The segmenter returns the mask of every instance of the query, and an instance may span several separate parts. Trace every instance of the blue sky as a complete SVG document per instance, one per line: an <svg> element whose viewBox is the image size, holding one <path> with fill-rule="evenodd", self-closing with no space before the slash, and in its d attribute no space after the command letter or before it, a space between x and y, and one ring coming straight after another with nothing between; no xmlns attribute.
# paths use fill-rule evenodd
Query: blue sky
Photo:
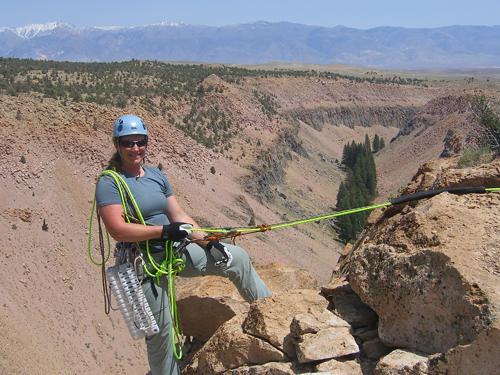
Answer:
<svg viewBox="0 0 500 375"><path fill-rule="evenodd" d="M2 0L0 16L0 26L14 27L32 23L44 23L54 21L61 21L80 26L121 26L144 25L166 21L217 26L252 22L263 20L272 22L287 21L312 25L331 26L341 25L364 29L379 26L434 27L452 25L500 25L500 0L305 0L182 0L142 0L88 0L84 1L58 0L49 1L37 0Z"/></svg>

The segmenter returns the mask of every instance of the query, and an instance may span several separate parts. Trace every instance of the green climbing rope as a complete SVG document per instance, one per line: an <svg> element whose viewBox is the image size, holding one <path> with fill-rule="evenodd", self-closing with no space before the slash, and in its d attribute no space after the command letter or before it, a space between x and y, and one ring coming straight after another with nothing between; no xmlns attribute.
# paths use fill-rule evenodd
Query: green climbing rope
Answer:
<svg viewBox="0 0 500 375"><path fill-rule="evenodd" d="M379 208L387 207L398 204L422 199L431 197L443 192L446 192L454 194L485 193L500 192L500 187L494 187L488 188L480 187L453 187L449 188L430 190L402 196L383 203L328 213L296 220L267 225L263 225L248 227L216 227L194 228L193 231L197 231L215 234L217 239L228 238L234 238L240 235L248 234L286 228L302 224L319 221L366 211L370 211Z"/></svg>

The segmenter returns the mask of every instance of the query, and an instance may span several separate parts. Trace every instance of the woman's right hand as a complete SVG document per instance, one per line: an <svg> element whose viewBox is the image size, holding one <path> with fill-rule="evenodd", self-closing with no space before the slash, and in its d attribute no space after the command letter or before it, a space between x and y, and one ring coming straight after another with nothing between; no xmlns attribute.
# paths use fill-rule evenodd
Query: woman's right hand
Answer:
<svg viewBox="0 0 500 375"><path fill-rule="evenodd" d="M161 239L179 241L185 238L192 233L193 225L188 223L180 222L175 222L165 225L163 225L163 229L161 235Z"/></svg>

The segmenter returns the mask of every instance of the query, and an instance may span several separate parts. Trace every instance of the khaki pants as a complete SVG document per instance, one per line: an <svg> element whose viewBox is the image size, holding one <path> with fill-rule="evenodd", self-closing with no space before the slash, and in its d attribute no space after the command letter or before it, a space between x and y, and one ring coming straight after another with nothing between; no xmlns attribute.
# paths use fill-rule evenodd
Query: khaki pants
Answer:
<svg viewBox="0 0 500 375"><path fill-rule="evenodd" d="M228 244L224 244L233 256L233 260L229 267L225 265L215 266L215 261L211 254L203 248L195 244L190 244L185 249L182 256L186 263L186 267L179 275L183 277L191 277L207 275L215 275L228 277L234 284L244 299L249 302L272 295L254 269L247 253L240 247ZM159 333L146 339L149 364L153 375L168 375L180 373L179 367L172 350L171 326L172 322L169 309L167 279L163 276L159 287L155 286L156 294L153 290L150 282L144 282L143 289L147 300L151 308L160 329Z"/></svg>

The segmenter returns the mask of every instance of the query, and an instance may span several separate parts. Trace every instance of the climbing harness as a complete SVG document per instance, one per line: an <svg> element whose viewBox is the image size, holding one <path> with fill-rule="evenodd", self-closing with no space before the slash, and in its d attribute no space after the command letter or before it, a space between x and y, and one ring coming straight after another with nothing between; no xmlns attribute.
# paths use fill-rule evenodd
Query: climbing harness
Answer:
<svg viewBox="0 0 500 375"><path fill-rule="evenodd" d="M171 341L174 355L179 361L182 357L182 335L177 308L175 292L175 276L185 268L184 260L178 256L189 242L184 241L175 250L173 241L165 241L165 258L159 265L152 257L148 240L145 241L147 263L140 256L130 257L130 253L122 250L128 246L119 242L115 256L117 264L105 270L105 265L111 255L109 234L106 230L106 254L99 213L96 209L96 202L94 198L89 221L88 246L88 255L92 263L101 267L103 275L103 292L105 296L105 313L109 313L111 304L109 290L113 292L132 337L136 339L158 333L159 329L141 287L141 282L137 276L152 279L152 289L155 283L159 286L161 277L166 276L168 285L169 307L172 321L171 330ZM112 170L104 170L99 177L108 176L112 178L117 186L121 201L125 218L128 223L136 222L147 226L134 197L124 179L116 172ZM101 256L101 261L94 260L91 253L92 245L92 224L94 212L96 212L99 225L99 244ZM135 266L138 259L142 267ZM140 248L139 244L133 244L136 249ZM108 290L107 281L110 285L109 289Z"/></svg>
<svg viewBox="0 0 500 375"><path fill-rule="evenodd" d="M447 188L437 189L419 192L390 199L386 202L378 204L328 213L324 214L291 221L278 223L270 225L262 224L257 226L241 227L215 227L193 228L192 231L196 231L210 233L203 240L218 241L222 239L230 238L234 244L236 239L240 236L255 233L286 228L302 224L321 221L347 215L373 210L379 208L383 208L404 203L432 197L443 192L460 195L474 193L480 194L496 192L500 192L500 188L470 187L451 187Z"/></svg>

